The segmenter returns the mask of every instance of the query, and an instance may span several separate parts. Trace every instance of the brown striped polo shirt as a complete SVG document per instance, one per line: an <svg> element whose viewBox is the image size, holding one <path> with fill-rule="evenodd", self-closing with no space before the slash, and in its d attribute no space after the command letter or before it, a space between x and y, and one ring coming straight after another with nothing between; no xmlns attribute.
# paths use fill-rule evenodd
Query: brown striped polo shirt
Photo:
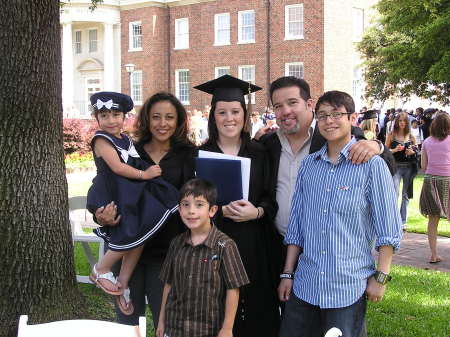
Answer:
<svg viewBox="0 0 450 337"><path fill-rule="evenodd" d="M249 283L248 278L236 245L234 241L213 226L204 242L196 246L192 246L190 239L190 230L186 231L173 239L161 271L160 277L162 281L171 285L171 289L166 303L165 334L169 337L216 337L223 324L225 309L226 290L238 288Z"/></svg>

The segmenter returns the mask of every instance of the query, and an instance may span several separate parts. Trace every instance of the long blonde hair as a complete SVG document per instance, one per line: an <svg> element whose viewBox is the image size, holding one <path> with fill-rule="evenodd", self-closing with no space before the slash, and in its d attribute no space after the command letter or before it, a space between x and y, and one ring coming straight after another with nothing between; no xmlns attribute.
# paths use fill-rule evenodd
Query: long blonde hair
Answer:
<svg viewBox="0 0 450 337"><path fill-rule="evenodd" d="M361 129L364 131L370 131L374 133L376 132L376 123L375 119L365 119L367 120L363 120L361 124Z"/></svg>

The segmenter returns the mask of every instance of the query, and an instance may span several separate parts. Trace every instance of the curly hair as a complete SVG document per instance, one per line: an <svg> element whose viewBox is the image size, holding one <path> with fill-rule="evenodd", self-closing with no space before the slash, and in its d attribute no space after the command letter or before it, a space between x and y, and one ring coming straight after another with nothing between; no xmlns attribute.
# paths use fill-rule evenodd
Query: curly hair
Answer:
<svg viewBox="0 0 450 337"><path fill-rule="evenodd" d="M149 129L150 116L150 112L153 106L158 102L167 101L173 105L177 113L177 126L175 131L171 138L171 144L172 146L180 144L190 144L187 134L187 114L185 108L177 98L170 93L164 92L158 92L147 99L139 111L135 125L135 133L137 142L142 143L147 143L152 140L152 135Z"/></svg>

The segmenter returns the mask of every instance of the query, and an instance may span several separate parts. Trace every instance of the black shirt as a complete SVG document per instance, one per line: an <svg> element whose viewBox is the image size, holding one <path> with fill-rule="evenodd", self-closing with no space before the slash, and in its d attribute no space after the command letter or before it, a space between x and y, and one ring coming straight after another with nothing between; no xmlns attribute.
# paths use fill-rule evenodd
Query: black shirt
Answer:
<svg viewBox="0 0 450 337"><path fill-rule="evenodd" d="M194 159L197 155L197 149L192 145L175 145L169 151L159 162L162 172L162 178L178 189L182 187L184 183L195 176L194 169ZM184 231L185 227L180 218L178 212L162 227L159 232L146 242L144 250L142 254L140 262L144 262L149 259L163 259L167 253L171 240ZM151 165L157 165L144 149L144 143L137 143L135 147L140 157Z"/></svg>

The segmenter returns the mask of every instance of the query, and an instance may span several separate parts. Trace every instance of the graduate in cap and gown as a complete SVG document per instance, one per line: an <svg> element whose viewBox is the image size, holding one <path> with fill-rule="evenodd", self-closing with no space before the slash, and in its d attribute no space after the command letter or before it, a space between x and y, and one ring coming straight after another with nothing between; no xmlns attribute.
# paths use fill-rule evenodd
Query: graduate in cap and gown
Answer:
<svg viewBox="0 0 450 337"><path fill-rule="evenodd" d="M247 337L251 336L266 337L273 337L278 336L280 318L276 288L270 262L270 236L273 231L273 220L278 209L275 197L270 187L269 164L266 152L262 145L250 139L251 121L250 123L251 103L246 106L244 96L248 95L249 103L251 99L250 94L262 89L229 75L225 75L216 79L197 86L195 88L212 95L211 108L208 123L209 140L199 149L202 150L246 157L251 159L251 164L248 200L236 200L220 207L216 224L218 228L229 236L236 242L247 273L251 283L240 289L240 298L233 330L233 337Z"/></svg>
<svg viewBox="0 0 450 337"><path fill-rule="evenodd" d="M361 123L360 126L364 133L364 137L368 140L373 140L377 138L377 120L378 116L376 110L366 110L368 111L364 112L363 118Z"/></svg>

